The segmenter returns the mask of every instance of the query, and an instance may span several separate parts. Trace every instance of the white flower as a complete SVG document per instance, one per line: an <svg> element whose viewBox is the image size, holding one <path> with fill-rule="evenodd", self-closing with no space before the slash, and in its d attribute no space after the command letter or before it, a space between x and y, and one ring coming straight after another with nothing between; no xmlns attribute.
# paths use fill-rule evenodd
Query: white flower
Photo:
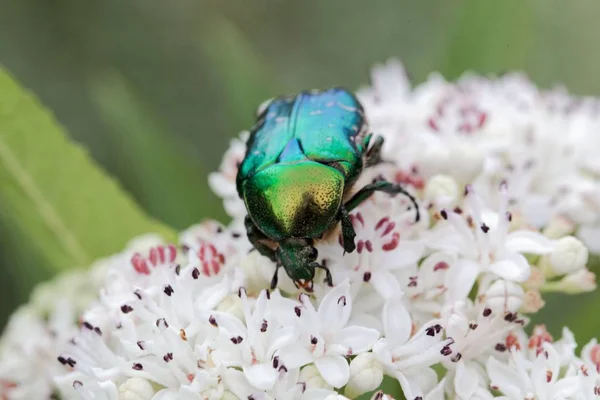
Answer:
<svg viewBox="0 0 600 400"><path fill-rule="evenodd" d="M342 244L329 244L319 247L319 251L336 280L350 279L352 283L358 284L367 283L371 285L385 298L397 295L403 292L394 271L416 264L424 252L424 245L416 240L404 239L411 234L408 230L414 222L414 210L411 210L408 222L405 214L400 218L396 218L374 203L366 203L350 215L356 232L356 250L349 254L343 254Z"/></svg>
<svg viewBox="0 0 600 400"><path fill-rule="evenodd" d="M555 283L547 283L544 288L548 290L555 290L571 294L575 294L593 291L597 287L595 274L587 269L585 268L566 275L559 281Z"/></svg>
<svg viewBox="0 0 600 400"><path fill-rule="evenodd" d="M234 316L223 313L213 314L222 333L217 341L212 344L214 349L212 356L215 362L221 362L227 366L242 368L248 382L258 389L265 390L270 390L276 382L278 371L284 365L274 353L285 343L291 339L293 332L292 327L281 327L273 316L268 307L270 295L266 291L262 292L256 301L252 310L244 289L240 289L240 296L242 300L244 312L244 323Z"/></svg>
<svg viewBox="0 0 600 400"><path fill-rule="evenodd" d="M362 394L376 389L381 383L383 379L383 367L376 359L375 355L369 352L360 354L351 361L350 366L350 377L345 389L345 394L351 398L355 398Z"/></svg>
<svg viewBox="0 0 600 400"><path fill-rule="evenodd" d="M556 241L556 247L553 252L549 255L549 265L553 273L557 275L562 275L578 271L586 266L588 259L588 251L581 241L571 236L567 236L561 238Z"/></svg>
<svg viewBox="0 0 600 400"><path fill-rule="evenodd" d="M242 132L239 138L235 138L231 140L229 148L225 154L221 163L218 173L211 173L209 176L209 183L212 190L223 199L226 212L235 219L243 220L246 212L245 205L238 195L236 187L236 176L239 165L243 160L246 150L246 141L249 135L248 132Z"/></svg>
<svg viewBox="0 0 600 400"><path fill-rule="evenodd" d="M278 265L253 249L244 228L245 207L237 192L236 176L245 152L246 133L233 140L218 172L209 177L211 187L222 198L233 221L227 226L208 220L181 232L178 244L167 244L156 234L135 238L122 252L97 262L90 272L76 272L37 289L29 304L13 317L0 342L0 400L23 400L59 396L64 400L347 400L375 390L374 400L393 400L381 390L389 379L398 381L407 400L490 400L500 393L503 400L591 400L600 395L600 346L593 339L577 357L575 337L566 327L556 342L543 325L536 325L528 336L525 329L530 317L518 313L535 313L544 305L543 292L579 293L596 289L594 274L586 268L589 252L600 253L600 164L596 149L600 146L598 100L570 97L564 90L540 91L522 75L510 74L496 79L467 74L453 83L434 73L425 83L412 88L402 65L396 60L373 69L373 85L358 92L373 132L384 137L383 163L365 169L345 191L345 200L377 178L404 186L415 199L421 219L416 223L414 204L405 194L374 193L349 214L356 233L356 251L344 254L339 223L314 240L322 266L330 268L335 286L327 286L323 269L317 268L313 291L305 293L281 270L277 290L267 290Z"/></svg>
<svg viewBox="0 0 600 400"><path fill-rule="evenodd" d="M459 199L459 189L457 183L452 177L445 175L436 175L427 181L424 195L426 200L428 200L438 208L442 208L453 207Z"/></svg>
<svg viewBox="0 0 600 400"><path fill-rule="evenodd" d="M434 322L425 325L412 335L413 325L410 315L404 306L396 299L386 301L383 312L383 318L385 337L379 340L374 347L373 352L378 360L383 366L386 373L397 378L407 399L412 399L423 395L423 389L419 384L419 376L431 374L430 366L439 362L453 353L450 346L452 339L442 340L443 332L442 326Z"/></svg>
<svg viewBox="0 0 600 400"><path fill-rule="evenodd" d="M494 212L487 209L481 204L481 200L468 185L466 190L465 203L465 209L451 210L442 210L441 215L444 220L437 224L428 235L428 246L433 249L453 252L459 256L458 261L451 267L459 271L460 276L454 289L457 298L465 298L470 291L480 274L489 273L507 280L518 282L526 281L530 273L530 265L522 253L533 254L543 254L550 253L554 247L553 243L542 235L536 232L521 230L509 232L509 226L511 219L511 215L506 209L506 201L499 208L499 212Z"/></svg>
<svg viewBox="0 0 600 400"><path fill-rule="evenodd" d="M493 350L503 352L507 349L502 343L507 333L524 323L515 313L498 311L494 311L490 308L480 308L468 305L463 302L458 302L447 308L444 313L447 336L454 338L452 348L456 352L451 361L456 362L460 360L467 361L474 360L486 352Z"/></svg>
<svg viewBox="0 0 600 400"><path fill-rule="evenodd" d="M34 309L27 306L20 308L11 318L3 335L0 350L0 398L11 399L35 399L50 398L53 391L53 377L64 373L68 370L56 361L56 355L63 347L75 328L75 312L70 300L64 299L53 300L53 309L49 315L47 320Z"/></svg>
<svg viewBox="0 0 600 400"><path fill-rule="evenodd" d="M492 388L500 391L509 399L538 399L542 400L553 399L565 399L577 394L581 389L581 378L577 376L560 377L560 357L556 351L550 343L543 343L543 349L532 362L526 359L520 351L512 351L508 364L503 363L492 357L488 360L486 368L490 378Z"/></svg>
<svg viewBox="0 0 600 400"><path fill-rule="evenodd" d="M127 380L122 384L118 388L120 400L144 400L151 399L155 393L154 389L148 380L141 378L135 377Z"/></svg>
<svg viewBox="0 0 600 400"><path fill-rule="evenodd" d="M288 321L292 319L298 333L296 341L279 349L277 353L281 361L289 368L294 368L313 363L325 381L337 389L348 383L349 375L349 368L346 356L355 355L369 350L379 336L378 331L360 326L346 326L352 309L352 299L350 294L348 282L343 282L327 293L320 303L317 311L305 294L300 295L300 302L296 305L282 304L280 318Z"/></svg>

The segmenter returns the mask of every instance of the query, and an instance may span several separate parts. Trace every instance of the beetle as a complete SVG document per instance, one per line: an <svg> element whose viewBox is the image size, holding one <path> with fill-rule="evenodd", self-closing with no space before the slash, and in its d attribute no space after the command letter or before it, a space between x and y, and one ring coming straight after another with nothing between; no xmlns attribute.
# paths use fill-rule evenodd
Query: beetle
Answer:
<svg viewBox="0 0 600 400"><path fill-rule="evenodd" d="M318 251L314 246L314 242L341 222L343 251L350 253L355 250L355 233L349 213L377 190L393 194L402 193L410 199L416 211L415 221L419 221L419 209L414 197L401 186L381 179L376 180L350 195L351 190L364 168L380 163L383 138L377 136L370 146L373 136L369 131L363 107L354 94L342 88L307 91L295 95L278 97L259 109L256 124L251 128L244 159L239 166L236 178L236 189L246 208L245 226L248 238L256 250L277 264L271 283L272 290L277 286L279 268L283 267L296 286L311 292L316 269L323 269L326 273L326 283L332 287L332 276L327 266L317 263Z"/></svg>

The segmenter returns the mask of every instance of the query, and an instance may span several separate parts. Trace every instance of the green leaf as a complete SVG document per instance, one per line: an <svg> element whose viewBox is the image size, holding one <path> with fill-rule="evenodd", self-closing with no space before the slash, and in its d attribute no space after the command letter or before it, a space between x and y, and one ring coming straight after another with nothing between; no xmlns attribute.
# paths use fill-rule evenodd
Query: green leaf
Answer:
<svg viewBox="0 0 600 400"><path fill-rule="evenodd" d="M166 131L161 122L140 100L121 75L116 72L106 72L90 80L90 91L93 102L103 119L112 127L114 132L107 132L107 140L115 144L113 151L117 156L116 165L118 169L118 174L144 209L154 216L170 223L176 227L182 229L205 218L225 219L221 203L208 188L207 181L208 174L200 160L192 158L185 150L183 143L179 143L176 136ZM209 215L208 210L218 210ZM205 145L211 147L210 139Z"/></svg>
<svg viewBox="0 0 600 400"><path fill-rule="evenodd" d="M45 264L43 268L59 269L89 265L93 260L121 250L127 241L139 234L153 232L161 234L171 241L175 236L173 231L147 217L111 178L107 177L82 148L70 142L60 126L49 112L45 111L38 101L19 86L6 71L0 68L0 224L11 232L12 242L18 241L22 245L16 250L17 256L10 258L14 265L14 269L25 274L40 270L40 265L20 265L18 253L35 252ZM14 250L4 242L3 253Z"/></svg>

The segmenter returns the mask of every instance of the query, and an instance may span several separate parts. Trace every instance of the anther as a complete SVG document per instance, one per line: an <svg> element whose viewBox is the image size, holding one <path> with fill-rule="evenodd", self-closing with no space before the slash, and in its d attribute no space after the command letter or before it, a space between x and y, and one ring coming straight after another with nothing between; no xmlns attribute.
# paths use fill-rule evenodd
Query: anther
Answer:
<svg viewBox="0 0 600 400"><path fill-rule="evenodd" d="M166 285L163 290L164 292L167 296L171 296L174 292L174 291L171 285Z"/></svg>
<svg viewBox="0 0 600 400"><path fill-rule="evenodd" d="M452 354L452 351L450 347L449 346L445 346L441 349L440 353L445 356Z"/></svg>

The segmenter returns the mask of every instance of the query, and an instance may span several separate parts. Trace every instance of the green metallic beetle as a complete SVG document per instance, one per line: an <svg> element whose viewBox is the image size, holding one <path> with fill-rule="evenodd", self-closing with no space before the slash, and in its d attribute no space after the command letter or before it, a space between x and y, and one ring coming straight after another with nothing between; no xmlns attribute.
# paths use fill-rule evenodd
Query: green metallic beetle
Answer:
<svg viewBox="0 0 600 400"><path fill-rule="evenodd" d="M372 137L369 133L362 106L353 94L345 89L335 88L324 91L303 92L293 96L276 98L260 111L247 143L247 151L236 178L237 192L245 203L248 214L244 222L249 240L260 253L275 262L277 266L271 284L272 289L276 287L279 267L283 267L297 287L312 291L312 283L317 267L326 270L326 283L332 285L331 273L327 267L316 262L318 254L313 242L341 222L343 249L349 253L355 250L355 232L348 213L375 192L402 193L409 197L416 210L416 221L419 221L419 210L414 198L399 185L382 180L373 181L349 197L349 192L364 168L379 163L383 138L378 137L369 148Z"/></svg>

